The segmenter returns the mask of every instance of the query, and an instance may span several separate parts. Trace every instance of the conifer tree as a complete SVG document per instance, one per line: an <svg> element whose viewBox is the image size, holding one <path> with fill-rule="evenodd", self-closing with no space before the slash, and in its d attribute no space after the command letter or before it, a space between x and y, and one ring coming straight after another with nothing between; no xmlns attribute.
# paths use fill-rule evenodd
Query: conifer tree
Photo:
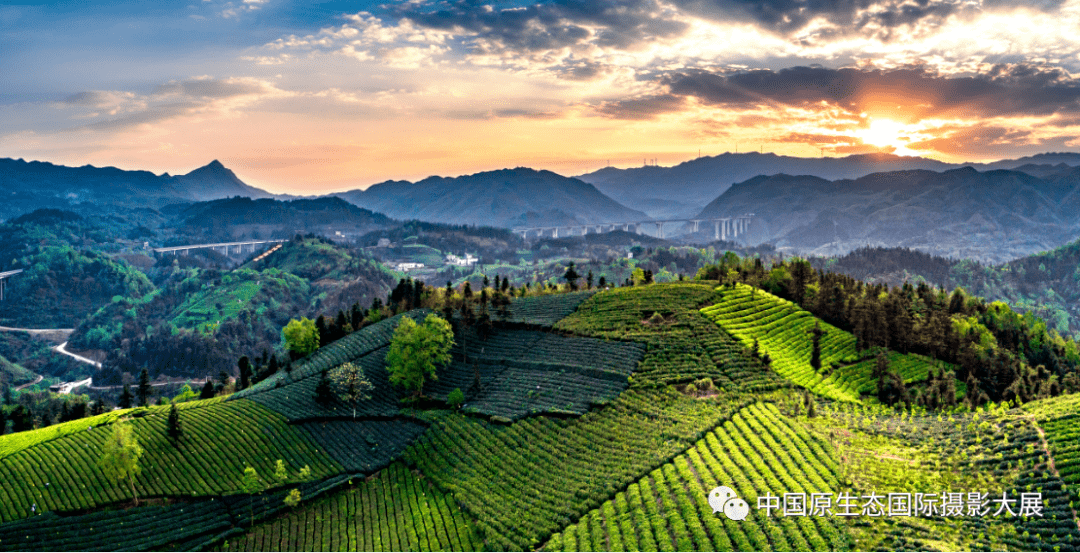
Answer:
<svg viewBox="0 0 1080 553"><path fill-rule="evenodd" d="M145 367L141 372L137 393L139 400L139 406L148 406L150 398L152 395L152 389L148 372L148 371Z"/></svg>
<svg viewBox="0 0 1080 553"><path fill-rule="evenodd" d="M215 389L213 383L208 377L200 393L199 399L212 399L215 395Z"/></svg>
<svg viewBox="0 0 1080 553"><path fill-rule="evenodd" d="M118 406L123 409L131 408L133 404L134 396L128 384L124 384L123 389L119 398Z"/></svg>
<svg viewBox="0 0 1080 553"><path fill-rule="evenodd" d="M821 339L826 333L826 331L822 330L819 322L815 321L815 327L811 331L812 348L810 364L817 371L821 370Z"/></svg>
<svg viewBox="0 0 1080 553"><path fill-rule="evenodd" d="M580 277L580 276L575 269L574 262L569 262L567 269L562 278L565 279L569 285L571 291L576 291L578 287L577 281Z"/></svg>
<svg viewBox="0 0 1080 553"><path fill-rule="evenodd" d="M167 421L168 431L169 435L175 443L181 438L183 431L178 408L176 404L171 405Z"/></svg>
<svg viewBox="0 0 1080 553"><path fill-rule="evenodd" d="M250 387L251 383L252 369L250 361L247 356L241 356L238 361L238 367L240 380L239 389L242 390Z"/></svg>

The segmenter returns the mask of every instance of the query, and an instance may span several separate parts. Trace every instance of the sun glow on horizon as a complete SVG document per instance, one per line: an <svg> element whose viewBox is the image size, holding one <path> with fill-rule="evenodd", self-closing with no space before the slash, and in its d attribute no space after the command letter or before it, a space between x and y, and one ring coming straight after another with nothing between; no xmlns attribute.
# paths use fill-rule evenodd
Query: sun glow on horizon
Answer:
<svg viewBox="0 0 1080 553"><path fill-rule="evenodd" d="M911 126L888 119L872 119L867 129L861 131L856 135L866 144L884 149L890 149L897 155L913 156L921 154L906 147L912 140L912 134L917 131Z"/></svg>

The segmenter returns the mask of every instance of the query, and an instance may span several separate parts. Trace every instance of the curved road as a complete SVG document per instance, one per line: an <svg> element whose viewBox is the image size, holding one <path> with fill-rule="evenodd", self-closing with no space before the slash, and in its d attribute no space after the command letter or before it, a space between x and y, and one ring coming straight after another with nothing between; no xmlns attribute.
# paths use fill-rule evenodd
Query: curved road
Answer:
<svg viewBox="0 0 1080 553"><path fill-rule="evenodd" d="M81 362L93 365L98 368L102 368L102 364L93 360L67 351L66 348L67 343L66 341L52 349L57 352L71 357Z"/></svg>
<svg viewBox="0 0 1080 553"><path fill-rule="evenodd" d="M74 332L74 329L39 329L17 328L0 326L0 331L12 331L16 332L39 333L70 333Z"/></svg>
<svg viewBox="0 0 1080 553"><path fill-rule="evenodd" d="M45 378L41 375L35 375L38 377L33 382L21 385L14 388L14 391L21 391L38 383L42 381Z"/></svg>

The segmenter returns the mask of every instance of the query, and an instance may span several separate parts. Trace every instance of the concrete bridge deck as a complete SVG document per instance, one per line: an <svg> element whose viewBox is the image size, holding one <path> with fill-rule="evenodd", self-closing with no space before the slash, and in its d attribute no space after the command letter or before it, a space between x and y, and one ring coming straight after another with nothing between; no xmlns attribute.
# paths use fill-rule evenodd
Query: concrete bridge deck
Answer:
<svg viewBox="0 0 1080 553"><path fill-rule="evenodd" d="M6 280L10 277L14 276L23 272L24 271L22 269L0 272L0 301L4 301L6 290Z"/></svg>
<svg viewBox="0 0 1080 553"><path fill-rule="evenodd" d="M224 249L227 256L231 248L236 248L236 253L242 253L245 248L249 248L253 253L255 250L255 246L265 244L275 244L287 242L287 239L276 239L272 240L257 240L225 243L203 244L154 248L154 253L171 253L175 255L179 253L187 254L190 250L199 249Z"/></svg>

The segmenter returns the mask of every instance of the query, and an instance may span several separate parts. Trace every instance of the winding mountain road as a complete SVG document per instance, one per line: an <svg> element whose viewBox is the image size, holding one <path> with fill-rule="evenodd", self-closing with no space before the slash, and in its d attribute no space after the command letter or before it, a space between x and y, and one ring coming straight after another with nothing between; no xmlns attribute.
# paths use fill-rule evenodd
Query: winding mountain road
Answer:
<svg viewBox="0 0 1080 553"><path fill-rule="evenodd" d="M93 365L98 368L102 368L102 364L93 360L67 351L66 348L67 343L66 341L53 348L56 352L73 358L81 362Z"/></svg>
<svg viewBox="0 0 1080 553"><path fill-rule="evenodd" d="M41 375L36 375L36 379L32 382L15 387L13 391L21 391L32 386L41 382L45 378Z"/></svg>

